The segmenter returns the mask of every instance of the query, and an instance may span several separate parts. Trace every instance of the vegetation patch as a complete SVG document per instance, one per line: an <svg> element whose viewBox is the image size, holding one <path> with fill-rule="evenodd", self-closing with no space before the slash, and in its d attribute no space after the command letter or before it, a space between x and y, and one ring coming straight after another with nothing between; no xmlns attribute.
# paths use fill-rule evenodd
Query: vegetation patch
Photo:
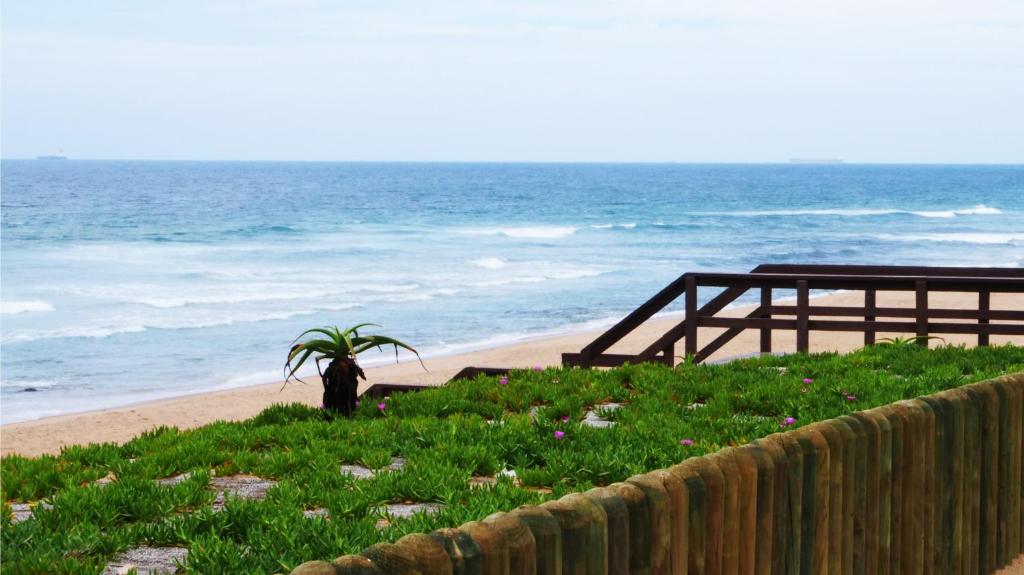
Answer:
<svg viewBox="0 0 1024 575"><path fill-rule="evenodd" d="M723 365L689 365L673 368L652 364L608 370L521 370L503 378L483 377L356 407L350 419L298 404L272 406L249 421L214 424L188 431L160 427L126 443L68 447L59 455L34 458L7 456L0 463L0 487L3 499L2 550L4 573L102 573L138 548L179 548L188 551L177 559L191 573L284 573L303 562L357 552L377 542L392 542L405 534L458 525L525 504L533 504L614 481L790 428L1024 369L1024 348L1011 346L969 349L946 347L928 350L912 345L879 345L846 355L825 354L754 358ZM238 475L260 480L259 496L246 497L218 483ZM214 501L227 490L222 509L214 512ZM597 428L584 423L598 419L613 424Z"/></svg>

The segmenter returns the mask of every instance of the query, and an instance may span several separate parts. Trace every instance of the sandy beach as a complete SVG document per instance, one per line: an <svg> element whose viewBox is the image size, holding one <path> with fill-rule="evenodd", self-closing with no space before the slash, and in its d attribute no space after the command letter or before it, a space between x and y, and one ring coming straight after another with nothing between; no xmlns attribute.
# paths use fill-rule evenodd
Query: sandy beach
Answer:
<svg viewBox="0 0 1024 575"><path fill-rule="evenodd" d="M320 405L322 389L315 377L305 385L255 382L252 386L186 396L122 407L53 417L4 425L0 429L0 453L31 456L59 453L61 448L69 445L108 442L122 443L145 431L162 425L188 429L220 420L242 420L253 416L274 403L300 402L311 405ZM366 369L368 382L441 385L466 366L523 368L560 365L562 352L579 351L604 330L596 330L424 360L430 372L425 372L415 361ZM609 351L621 353L637 353L679 321L679 317L663 317L646 323ZM855 350L864 344L861 333L811 332L810 342L811 352ZM757 352L760 333L748 329L711 357L712 361ZM977 309L976 294L932 294L928 303L931 308ZM813 300L812 305L857 305L862 303L863 294L853 292L827 295ZM994 309L1024 309L1024 295L993 294L992 305ZM878 293L879 306L913 306L913 293ZM795 332L776 332L773 337L773 350L778 352L794 351ZM975 345L977 336L949 335L943 337L947 343ZM723 330L701 328L697 340L704 345ZM1024 344L1024 337L992 336L991 342ZM739 316L749 312L751 305L729 310L722 315ZM880 338L898 334L878 334Z"/></svg>

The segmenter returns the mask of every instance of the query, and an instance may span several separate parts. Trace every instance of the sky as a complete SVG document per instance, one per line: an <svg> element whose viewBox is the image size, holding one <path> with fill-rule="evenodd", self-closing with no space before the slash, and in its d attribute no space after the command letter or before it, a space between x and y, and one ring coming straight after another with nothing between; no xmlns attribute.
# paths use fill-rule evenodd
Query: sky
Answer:
<svg viewBox="0 0 1024 575"><path fill-rule="evenodd" d="M0 154L9 159L57 152L84 159L719 162L785 162L792 158L841 158L849 162L1024 163L1024 2L1017 0L833 0L829 1L761 0L553 0L527 1L269 0L92 1L4 0L0 12Z"/></svg>

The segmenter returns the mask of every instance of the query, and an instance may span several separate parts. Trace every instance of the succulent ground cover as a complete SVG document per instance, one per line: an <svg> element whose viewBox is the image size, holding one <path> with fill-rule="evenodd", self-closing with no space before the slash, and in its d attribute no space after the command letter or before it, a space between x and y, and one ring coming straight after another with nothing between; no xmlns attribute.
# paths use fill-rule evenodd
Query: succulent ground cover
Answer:
<svg viewBox="0 0 1024 575"><path fill-rule="evenodd" d="M189 432L162 427L125 443L66 448L60 456L3 458L0 467L3 506L2 551L3 573L97 573L166 547L189 573L283 573L307 559L329 559L410 533L457 525L495 512L608 483L795 426L1024 369L1024 347L924 349L906 345L879 345L846 355L826 354L755 358L722 365L680 366L640 365L608 370L555 369L513 372L508 378L483 378L358 406L353 419L331 418L320 410L299 405L274 406L246 422L212 424ZM598 419L615 425L585 425Z"/></svg>

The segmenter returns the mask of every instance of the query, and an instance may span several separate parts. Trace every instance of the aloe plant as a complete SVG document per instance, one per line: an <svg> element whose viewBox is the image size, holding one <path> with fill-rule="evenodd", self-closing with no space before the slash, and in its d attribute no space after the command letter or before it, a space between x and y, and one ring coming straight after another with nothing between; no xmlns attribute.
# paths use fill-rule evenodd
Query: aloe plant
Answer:
<svg viewBox="0 0 1024 575"><path fill-rule="evenodd" d="M359 330L368 326L380 327L376 324L363 323L342 330L335 326L309 329L298 336L293 342L284 367L285 385L291 380L303 381L296 375L297 370L312 356L316 355L315 362L324 387L323 408L350 416L355 408L359 378L365 379L365 374L358 364L356 359L359 354L374 348L381 349L385 346L393 346L397 357L398 349L402 348L414 353L422 365L418 352L410 346L396 339L381 335L360 335ZM326 370L321 370L320 362L325 359L331 360ZM312 338L300 343L302 338L317 334L327 338Z"/></svg>

